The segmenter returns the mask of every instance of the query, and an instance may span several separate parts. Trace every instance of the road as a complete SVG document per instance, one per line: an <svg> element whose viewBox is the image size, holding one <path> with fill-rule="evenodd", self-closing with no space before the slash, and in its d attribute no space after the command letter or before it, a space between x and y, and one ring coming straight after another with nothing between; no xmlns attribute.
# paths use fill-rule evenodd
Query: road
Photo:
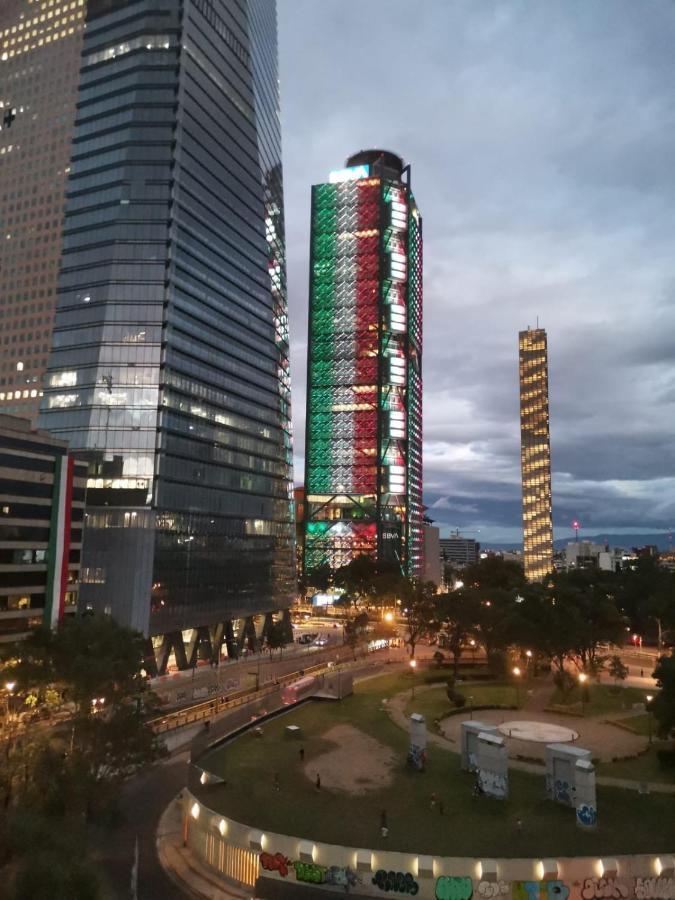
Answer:
<svg viewBox="0 0 675 900"><path fill-rule="evenodd" d="M187 895L175 885L163 869L157 856L155 840L160 817L171 801L188 783L189 752L181 750L146 773L133 778L124 788L120 804L123 820L122 824L113 831L101 828L92 830L91 837L93 854L101 869L107 890L105 900L128 900L131 896L130 889L131 869L136 839L139 845L138 900L185 900ZM211 737L228 732L250 721L251 713L263 707L270 711L282 705L279 693L254 702L254 706L247 705L229 711L211 725ZM382 655L382 666L386 668L387 658Z"/></svg>

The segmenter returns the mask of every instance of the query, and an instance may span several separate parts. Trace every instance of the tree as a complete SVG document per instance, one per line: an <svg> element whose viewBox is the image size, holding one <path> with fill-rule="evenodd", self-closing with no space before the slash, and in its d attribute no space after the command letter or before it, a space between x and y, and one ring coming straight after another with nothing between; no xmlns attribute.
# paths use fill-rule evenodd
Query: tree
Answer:
<svg viewBox="0 0 675 900"><path fill-rule="evenodd" d="M324 563L308 571L306 579L306 583L320 592L326 592L333 581L334 574L331 567L328 563Z"/></svg>
<svg viewBox="0 0 675 900"><path fill-rule="evenodd" d="M426 582L416 579L412 579L404 584L404 598L407 634L406 643L410 646L411 655L414 659L416 644L425 636L431 634L439 629L436 588L434 582Z"/></svg>
<svg viewBox="0 0 675 900"><path fill-rule="evenodd" d="M478 600L475 590L469 589L460 589L449 593L441 595L437 598L438 617L448 634L447 646L453 656L453 674L456 679L463 645L474 632L479 616Z"/></svg>
<svg viewBox="0 0 675 900"><path fill-rule="evenodd" d="M286 629L283 621L274 621L271 626L266 637L267 646L269 650L271 659L274 649L280 649L280 659L283 655L283 648L287 641Z"/></svg>
<svg viewBox="0 0 675 900"><path fill-rule="evenodd" d="M664 656L659 659L653 675L660 689L651 704L651 709L657 724L657 734L664 739L675 736L675 656L666 657Z"/></svg>
<svg viewBox="0 0 675 900"><path fill-rule="evenodd" d="M356 610L360 603L373 596L377 573L377 567L373 558L367 555L355 556L348 564L336 570L334 579L335 585L343 589L346 597L345 602L351 603Z"/></svg>
<svg viewBox="0 0 675 900"><path fill-rule="evenodd" d="M163 743L143 720L142 712L156 709L156 697L145 689L145 680L141 675L144 641L141 635L119 625L110 618L94 616L65 621L57 631L37 630L21 645L19 659L12 661L11 673L19 692L37 699L37 704L44 704L55 691L66 697L73 715L50 730L46 738L30 729L15 739L8 738L2 755L5 762L0 779L5 806L22 804L47 813L64 815L71 810L90 818L105 805L114 805L121 781L165 754ZM20 778L16 773L17 763L20 769Z"/></svg>
<svg viewBox="0 0 675 900"><path fill-rule="evenodd" d="M618 655L614 655L610 657L608 669L608 673L614 680L616 688L620 682L624 682L629 673L628 665L627 667Z"/></svg>
<svg viewBox="0 0 675 900"><path fill-rule="evenodd" d="M497 589L508 591L519 590L527 584L524 574L523 566L518 562L507 560L499 556L490 556L466 567L463 573L463 581L466 586L479 588L484 590Z"/></svg>

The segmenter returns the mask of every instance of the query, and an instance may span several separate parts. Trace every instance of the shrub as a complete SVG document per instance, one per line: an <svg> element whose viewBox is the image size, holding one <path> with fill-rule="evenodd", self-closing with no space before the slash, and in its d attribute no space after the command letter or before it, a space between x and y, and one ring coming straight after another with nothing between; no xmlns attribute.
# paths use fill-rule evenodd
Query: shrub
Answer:
<svg viewBox="0 0 675 900"><path fill-rule="evenodd" d="M675 749L659 749L657 752L657 757L660 765L665 768L675 768Z"/></svg>
<svg viewBox="0 0 675 900"><path fill-rule="evenodd" d="M466 704L466 696L458 692L453 693L452 701L456 708L463 708Z"/></svg>

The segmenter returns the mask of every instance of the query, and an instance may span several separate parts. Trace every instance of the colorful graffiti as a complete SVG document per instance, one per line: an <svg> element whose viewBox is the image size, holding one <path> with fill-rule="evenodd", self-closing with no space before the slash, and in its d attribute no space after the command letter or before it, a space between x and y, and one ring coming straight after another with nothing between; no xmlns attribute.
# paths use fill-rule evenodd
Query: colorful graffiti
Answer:
<svg viewBox="0 0 675 900"><path fill-rule="evenodd" d="M556 880L550 881L514 881L511 885L511 890L512 900L565 900L569 897L570 891L568 887L560 881Z"/></svg>
<svg viewBox="0 0 675 900"><path fill-rule="evenodd" d="M263 851L260 855L260 864L262 868L268 871L275 871L279 872L280 876L284 878L288 875L289 868L292 864L290 860L280 853L272 854Z"/></svg>
<svg viewBox="0 0 675 900"><path fill-rule="evenodd" d="M372 883L385 892L389 892L406 893L412 895L416 895L419 891L419 886L411 873L407 873L391 871L381 869L377 871L372 879Z"/></svg>
<svg viewBox="0 0 675 900"><path fill-rule="evenodd" d="M446 876L442 876L437 879L435 889L435 894L436 900L471 900L473 892L473 884L471 878L467 877Z"/></svg>
<svg viewBox="0 0 675 900"><path fill-rule="evenodd" d="M554 801L570 805L572 804L572 789L567 781L560 779L555 779L553 785L552 798Z"/></svg>
<svg viewBox="0 0 675 900"><path fill-rule="evenodd" d="M426 752L424 748L411 742L407 759L408 765L418 770L422 771L425 769L426 757Z"/></svg>
<svg viewBox="0 0 675 900"><path fill-rule="evenodd" d="M597 810L592 806L584 804L577 808L576 814L578 823L584 827L593 828L597 823Z"/></svg>

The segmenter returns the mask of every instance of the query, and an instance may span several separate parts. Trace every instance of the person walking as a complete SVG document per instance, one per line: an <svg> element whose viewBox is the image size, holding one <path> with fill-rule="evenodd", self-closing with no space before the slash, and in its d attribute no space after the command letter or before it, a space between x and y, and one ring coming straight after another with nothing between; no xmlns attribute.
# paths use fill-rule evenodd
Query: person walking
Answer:
<svg viewBox="0 0 675 900"><path fill-rule="evenodd" d="M434 793L432 793L430 799L430 809L433 810L436 808L437 800L437 795Z"/></svg>
<svg viewBox="0 0 675 900"><path fill-rule="evenodd" d="M385 809L382 809L380 815L380 825L381 829L386 828L387 826L387 814Z"/></svg>
<svg viewBox="0 0 675 900"><path fill-rule="evenodd" d="M274 790L278 792L279 790L280 792L280 777L278 772L275 772L274 777Z"/></svg>
<svg viewBox="0 0 675 900"><path fill-rule="evenodd" d="M319 790L321 789L321 780L320 773L317 773L316 778L316 789Z"/></svg>
<svg viewBox="0 0 675 900"><path fill-rule="evenodd" d="M300 762L303 763L304 761L305 754L304 747L300 747L299 752Z"/></svg>

